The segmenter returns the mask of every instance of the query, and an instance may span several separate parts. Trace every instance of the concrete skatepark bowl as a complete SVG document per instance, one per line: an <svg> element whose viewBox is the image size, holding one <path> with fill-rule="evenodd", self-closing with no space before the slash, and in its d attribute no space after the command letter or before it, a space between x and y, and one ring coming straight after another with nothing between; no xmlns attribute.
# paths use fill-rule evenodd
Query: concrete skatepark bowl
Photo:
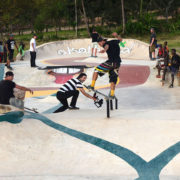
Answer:
<svg viewBox="0 0 180 180"><path fill-rule="evenodd" d="M107 59L107 54L98 54L98 58L89 57L91 41L90 39L75 40L61 41L44 44L37 48L37 65L43 69L30 68L29 56L29 52L26 50L25 60L12 63L13 71L15 75L14 80L17 84L32 88L34 92L33 96L26 92L25 107L30 108L36 108L39 114L28 111L24 113L12 109L9 113L0 115L0 135L1 139L0 154L1 159L0 168L0 179L5 180L29 180L33 179L38 180L75 180L135 180L180 180L180 111L180 100L178 82L176 78L175 83L174 89L168 89L168 77L164 87L155 76L157 72L153 69L155 62L148 59L148 44L132 39L125 39L125 47L121 49L122 64L119 73L119 78L115 93L118 99L118 105L119 109L111 111L111 119L106 119L106 106L104 105L100 108L96 108L92 100L80 94L77 105L81 109L78 111L66 111L62 113L52 114L56 109L61 106L56 98L56 93L65 81L76 76L81 72L85 72L88 76L87 81L83 84L90 85L94 67ZM98 79L96 83L96 88L101 92L108 95L109 91L109 86L108 75ZM7 70L2 63L0 66L0 79L3 79L4 74Z"/></svg>

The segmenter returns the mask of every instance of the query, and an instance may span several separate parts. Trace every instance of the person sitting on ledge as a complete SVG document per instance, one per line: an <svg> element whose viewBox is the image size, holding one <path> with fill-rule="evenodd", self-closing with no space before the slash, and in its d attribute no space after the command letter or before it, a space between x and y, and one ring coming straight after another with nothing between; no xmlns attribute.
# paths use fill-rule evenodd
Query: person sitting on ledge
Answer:
<svg viewBox="0 0 180 180"><path fill-rule="evenodd" d="M158 53L157 58L162 58L163 57L164 49L162 48L162 44L159 44L159 49Z"/></svg>
<svg viewBox="0 0 180 180"><path fill-rule="evenodd" d="M156 66L152 69L157 69L159 65L160 60L162 60L164 51L162 47L162 44L159 44L159 48L158 53L156 60Z"/></svg>
<svg viewBox="0 0 180 180"><path fill-rule="evenodd" d="M165 41L164 44L165 48L166 46L166 50L169 54L169 47L167 45L167 41Z"/></svg>
<svg viewBox="0 0 180 180"><path fill-rule="evenodd" d="M163 51L167 51L167 47L165 45L163 48Z"/></svg>
<svg viewBox="0 0 180 180"><path fill-rule="evenodd" d="M31 89L21 86L20 86L13 82L14 76L13 72L9 71L5 73L5 79L1 81L0 82L0 104L9 105L10 103L10 98L16 98L22 100L24 100L25 96L25 91L28 91L33 94L33 91ZM14 88L16 88L15 90L14 92Z"/></svg>
<svg viewBox="0 0 180 180"><path fill-rule="evenodd" d="M172 49L172 58L171 63L168 64L168 65L164 70L163 78L162 78L161 82L164 82L165 80L165 76L167 71L170 71L171 72L172 82L169 87L169 88L173 88L174 78L175 75L179 69L180 61L179 57L176 53L176 50L174 49Z"/></svg>
<svg viewBox="0 0 180 180"><path fill-rule="evenodd" d="M162 57L160 61L159 59L159 63L157 69L158 67L158 75L156 75L156 78L161 78L161 76L160 71L165 69L168 65L169 61L169 55L167 51L166 50L163 54L163 60Z"/></svg>

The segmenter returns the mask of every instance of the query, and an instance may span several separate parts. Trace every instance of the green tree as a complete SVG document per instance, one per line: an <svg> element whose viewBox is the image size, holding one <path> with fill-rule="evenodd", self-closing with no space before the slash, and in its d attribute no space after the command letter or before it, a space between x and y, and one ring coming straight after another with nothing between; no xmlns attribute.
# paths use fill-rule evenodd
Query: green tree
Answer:
<svg viewBox="0 0 180 180"><path fill-rule="evenodd" d="M63 3L65 1L61 0L39 0L38 2L37 0L38 7L41 7L39 11L39 14L37 18L36 19L37 23L39 21L42 25L44 22L44 27L46 26L50 26L54 27L55 30L55 34L57 37L57 33L60 21L64 16Z"/></svg>

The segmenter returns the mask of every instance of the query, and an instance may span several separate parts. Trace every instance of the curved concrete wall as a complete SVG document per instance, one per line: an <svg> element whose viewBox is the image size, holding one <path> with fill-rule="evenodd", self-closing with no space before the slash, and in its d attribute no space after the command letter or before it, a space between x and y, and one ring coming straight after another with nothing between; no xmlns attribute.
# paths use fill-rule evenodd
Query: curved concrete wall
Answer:
<svg viewBox="0 0 180 180"><path fill-rule="evenodd" d="M70 40L58 41L47 43L44 44L37 47L37 58L42 59L46 59L53 58L51 59L57 58L68 57L73 55L75 57L85 56L84 57L90 56L91 52L91 39L76 39L74 40ZM132 39L124 39L123 42L125 45L124 49L121 46L121 57L133 58L138 59L148 59L149 53L149 45L140 41ZM25 60L29 60L30 59L30 55L29 51L26 51L25 56ZM19 60L21 55L17 55L17 60ZM106 54L102 54L98 56L107 56ZM99 49L100 51L100 47L98 47Z"/></svg>

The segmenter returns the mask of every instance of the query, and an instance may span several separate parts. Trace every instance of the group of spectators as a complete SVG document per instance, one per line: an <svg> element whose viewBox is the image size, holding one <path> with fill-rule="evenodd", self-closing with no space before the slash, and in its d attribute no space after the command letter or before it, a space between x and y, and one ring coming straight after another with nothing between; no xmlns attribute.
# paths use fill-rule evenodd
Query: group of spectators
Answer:
<svg viewBox="0 0 180 180"><path fill-rule="evenodd" d="M21 56L20 60L24 60L25 52L24 50L25 46L25 45L22 40L20 43L18 48L16 41L15 42L13 34L11 34L8 40L4 42L4 47L2 41L0 41L0 61L1 63L5 63L5 65L8 69L12 70L12 67L10 66L10 62L13 62L14 51L14 47L16 47L17 51L18 52L22 55ZM35 34L34 33L33 37L30 42L30 57L31 55L30 63L31 67L38 67L35 62L36 58L36 41L37 35Z"/></svg>
<svg viewBox="0 0 180 180"><path fill-rule="evenodd" d="M164 42L164 45L161 44L157 45L156 34L155 36L154 30L155 29L151 28L150 49L150 53L152 53L150 57L152 61L156 59L156 66L153 68L158 70L158 75L157 73L156 78L162 78L161 82L163 82L165 81L165 77L168 70L171 74L171 80L172 80L170 85L169 88L173 88L174 81L174 77L178 71L180 66L180 60L179 56L176 52L176 49L172 49L170 53L167 41ZM155 50L158 46L158 54L156 58L155 57ZM163 69L163 74L161 77L161 72Z"/></svg>
<svg viewBox="0 0 180 180"><path fill-rule="evenodd" d="M4 45L2 41L0 41L0 61L1 63L5 63L7 67L7 68L11 69L10 62L13 62L14 46L16 46L17 50L21 55L20 61L21 59L22 61L25 55L25 51L24 50L25 46L22 40L19 45L19 49L14 39L14 36L11 34L9 39L6 41L4 41Z"/></svg>
<svg viewBox="0 0 180 180"><path fill-rule="evenodd" d="M25 91L28 91L33 94L33 92L31 89L21 86L20 86L13 82L14 76L13 72L11 71L7 71L5 75L5 79L0 81L0 104L4 104L6 105L10 104L10 99L13 98L18 98L16 99L18 105L18 100L24 100L25 96ZM15 40L14 41L14 36L11 34L8 41L4 42L4 47L2 42L0 42L0 50L1 54L0 59L2 62L6 63L5 65L7 68L12 70L11 65L10 67L10 62L13 61L14 48L16 47L17 51L22 55L21 59L22 61L25 54L24 49L25 46L22 41L20 42L19 47L18 49L18 47ZM31 67L38 67L35 62L36 58L36 41L37 35L35 34L34 33L33 37L30 42L30 57L31 55L30 63ZM8 53L8 57L7 59L7 55Z"/></svg>
<svg viewBox="0 0 180 180"><path fill-rule="evenodd" d="M171 72L172 81L169 87L173 89L174 77L179 69L180 61L179 57L176 53L176 49L172 49L170 53L167 41L164 42L164 45L160 44L158 46L158 54L155 59L155 50L157 47L157 42L155 33L153 28L151 28L150 51L152 54L151 60L156 60L156 66L153 68L158 70L157 78L162 78L161 82L164 82L167 71ZM19 99L23 100L25 95L25 91L30 91L32 94L33 92L31 89L24 87L18 85L13 82L14 74L10 71L6 72L5 80L0 81L0 104L9 104L9 97L15 97ZM0 42L0 57L2 62L6 63L7 68L11 68L9 62L13 60L14 46L17 50L22 55L21 60L23 60L24 53L24 49L25 45L21 41L18 47L14 39L13 35L11 35L8 41L4 42L4 47L2 42ZM102 41L106 43L106 39L102 39L101 37L97 40L100 35L94 29L91 35L92 39L92 57L97 57L96 52L97 54L97 41L100 46ZM31 67L38 67L35 62L36 56L36 41L37 35L34 34L30 42L30 57L31 55L30 63ZM73 80L69 82L70 84L64 86L65 88L61 88L61 92L68 89L76 89L76 87L82 87L80 82L84 82L86 79L86 74L82 74L76 81ZM61 94L57 99L63 99L61 103L64 103L66 108L68 107L67 102L68 97L73 95L67 92L67 97ZM71 109L79 109L75 107L77 96L78 98L78 91L75 91L75 96L73 93L74 100L71 104ZM83 94L92 99L95 100L94 98L89 96L83 91ZM14 94L13 88L16 88L18 93ZM110 49L116 51L114 46ZM120 48L119 51L117 49L118 57L119 57ZM70 87L71 84L75 84L76 86ZM95 80L93 79L92 84L95 84ZM94 48L95 50L95 56L93 56ZM163 74L161 77L161 70L163 70ZM105 53L105 50L100 51ZM91 85L92 89L95 86ZM58 109L57 112L58 112L62 109ZM121 38L115 33L117 37ZM118 45L121 40L118 41ZM106 49L103 45L100 47L104 47ZM114 51L112 53L114 56ZM8 53L8 58L6 57ZM21 95L21 98L18 96ZM119 44L117 47L119 48ZM109 49L109 44L108 47Z"/></svg>

